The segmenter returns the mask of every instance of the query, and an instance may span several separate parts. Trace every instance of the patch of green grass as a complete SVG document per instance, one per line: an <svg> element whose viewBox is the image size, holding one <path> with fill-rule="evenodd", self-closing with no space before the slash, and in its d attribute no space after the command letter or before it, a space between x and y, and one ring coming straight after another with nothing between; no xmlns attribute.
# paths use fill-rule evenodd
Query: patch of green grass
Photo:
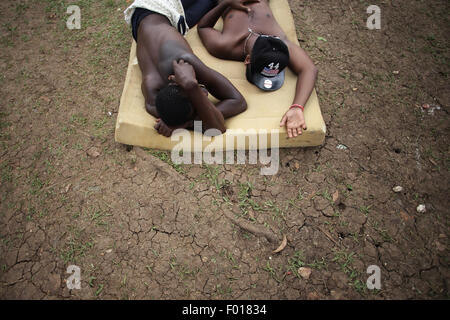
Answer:
<svg viewBox="0 0 450 320"><path fill-rule="evenodd" d="M223 185L224 181L219 180L218 175L219 177L220 171L220 167L218 166L214 166L205 164L201 166L206 169L206 172L202 174L202 177L209 181L210 184L214 186L217 190L220 190Z"/></svg>
<svg viewBox="0 0 450 320"><path fill-rule="evenodd" d="M86 256L87 251L95 246L94 245L93 241L87 241L83 242L76 237L70 237L63 247L60 251L60 256L64 261L65 265L70 262L77 263L78 258Z"/></svg>
<svg viewBox="0 0 450 320"><path fill-rule="evenodd" d="M226 258L230 263L234 269L239 269L239 266L234 257L232 252L231 252L226 249L222 249L219 255Z"/></svg>
<svg viewBox="0 0 450 320"><path fill-rule="evenodd" d="M42 182L38 174L36 173L30 178L29 182L30 184L30 194L35 195L39 193L41 191L45 184L46 183Z"/></svg>
<svg viewBox="0 0 450 320"><path fill-rule="evenodd" d="M299 273L298 274L298 269L305 266L304 258L303 253L301 250L296 250L293 256L288 258L288 267L287 271L291 271L294 274L299 278L301 277Z"/></svg>
<svg viewBox="0 0 450 320"><path fill-rule="evenodd" d="M105 7L109 8L113 8L117 5L116 4L114 0L106 0L105 3Z"/></svg>
<svg viewBox="0 0 450 320"><path fill-rule="evenodd" d="M232 293L232 288L229 286L222 286L222 284L218 284L217 286L216 284L216 293L220 296L230 296Z"/></svg>
<svg viewBox="0 0 450 320"><path fill-rule="evenodd" d="M163 151L151 149L144 148L146 151L155 157L159 158L161 161L165 162L175 169L178 173L183 174L185 173L185 170L182 164L178 164L174 163L171 159L170 154L168 151Z"/></svg>
<svg viewBox="0 0 450 320"><path fill-rule="evenodd" d="M250 182L246 182L244 183L239 183L239 190L238 194L239 206L241 210L242 215L245 216L247 215L249 210L252 209L255 211L259 211L262 210L261 206L255 201L251 198L251 192L253 188L252 184Z"/></svg>
<svg viewBox="0 0 450 320"><path fill-rule="evenodd" d="M24 2L17 1L15 10L17 15L18 16L19 16L23 15L25 11L29 8L29 4Z"/></svg>
<svg viewBox="0 0 450 320"><path fill-rule="evenodd" d="M102 291L103 291L104 285L102 284L101 283L95 293L95 296L99 296Z"/></svg>
<svg viewBox="0 0 450 320"><path fill-rule="evenodd" d="M270 265L270 261L267 261L266 265L267 266L263 267L263 270L268 272L275 281L280 282L281 282L281 278L280 280L277 274L277 271Z"/></svg>
<svg viewBox="0 0 450 320"><path fill-rule="evenodd" d="M347 273L351 271L350 267L354 260L355 253L354 252L348 253L344 251L336 250L334 250L334 256L332 260L334 262L338 263L340 266L341 270L345 273Z"/></svg>
<svg viewBox="0 0 450 320"><path fill-rule="evenodd" d="M357 270L353 266L354 259L356 255L354 252L348 252L341 250L334 250L334 256L332 261L338 264L340 268L349 278L349 285L353 287L356 291L362 294L366 292L366 285L361 279L362 274Z"/></svg>
<svg viewBox="0 0 450 320"><path fill-rule="evenodd" d="M369 213L370 212L370 208L373 206L371 205L367 206L360 206L359 209L361 212L367 216Z"/></svg>
<svg viewBox="0 0 450 320"><path fill-rule="evenodd" d="M91 221L95 222L98 226L107 226L107 224L104 220L105 217L112 216L112 214L108 212L106 212L100 209L95 209L91 211L90 216Z"/></svg>
<svg viewBox="0 0 450 320"><path fill-rule="evenodd" d="M315 259L313 263L312 263L306 265L317 270L321 270L323 269L328 270L328 265L324 257L322 257L321 260L319 260Z"/></svg>
<svg viewBox="0 0 450 320"><path fill-rule="evenodd" d="M326 190L322 192L321 195L322 197L332 203L332 197L328 191L329 190Z"/></svg>
<svg viewBox="0 0 450 320"><path fill-rule="evenodd" d="M389 234L386 229L383 229L377 221L376 221L372 223L372 227L376 230L385 242L390 242L390 243L394 242L394 240Z"/></svg>
<svg viewBox="0 0 450 320"><path fill-rule="evenodd" d="M281 227L281 224L283 220L285 217L284 211L275 203L271 200L269 200L264 203L264 207L266 210L270 210L271 214L272 221L276 221ZM286 207L286 210L288 210L289 206L289 201Z"/></svg>
<svg viewBox="0 0 450 320"><path fill-rule="evenodd" d="M108 118L106 117L103 118L98 120L95 120L93 123L95 128L98 129L102 129L104 125L108 122Z"/></svg>
<svg viewBox="0 0 450 320"><path fill-rule="evenodd" d="M12 167L6 162L2 162L0 165L0 181L3 183L1 184L8 182L12 182Z"/></svg>
<svg viewBox="0 0 450 320"><path fill-rule="evenodd" d="M195 278L196 276L200 271L201 270L197 267L192 268L187 265L183 263L179 263L176 258L177 257L171 257L169 260L169 265L172 271L173 272L178 275L180 281L182 281L188 278Z"/></svg>
<svg viewBox="0 0 450 320"><path fill-rule="evenodd" d="M88 119L82 113L78 113L76 114L71 116L69 122L74 125L84 127L88 124Z"/></svg>

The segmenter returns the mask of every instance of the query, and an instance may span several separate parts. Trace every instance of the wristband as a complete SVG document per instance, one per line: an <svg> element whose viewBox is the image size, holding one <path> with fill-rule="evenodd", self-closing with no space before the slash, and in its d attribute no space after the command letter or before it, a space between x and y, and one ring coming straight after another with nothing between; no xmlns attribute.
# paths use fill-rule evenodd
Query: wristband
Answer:
<svg viewBox="0 0 450 320"><path fill-rule="evenodd" d="M300 108L304 113L304 106L303 106L299 104L293 104L289 109L296 108Z"/></svg>

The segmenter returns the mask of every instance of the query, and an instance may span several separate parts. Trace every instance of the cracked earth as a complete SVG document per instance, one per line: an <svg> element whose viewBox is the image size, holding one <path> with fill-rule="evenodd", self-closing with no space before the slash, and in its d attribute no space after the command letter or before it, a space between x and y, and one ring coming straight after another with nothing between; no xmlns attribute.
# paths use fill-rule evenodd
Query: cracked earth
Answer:
<svg viewBox="0 0 450 320"><path fill-rule="evenodd" d="M448 299L449 295L449 124L449 30L447 1L381 1L382 30L370 31L365 26L367 16L364 4L354 1L290 1L301 45L313 59L321 72L316 86L327 129L326 141L321 147L280 149L280 169L275 176L260 176L260 165L174 165L167 152L137 148L129 149L114 142L114 128L128 60L131 35L121 16L126 1L81 1L82 30L65 29L67 1L57 0L0 2L0 183L0 299ZM369 290L366 285L368 266L377 265L381 271L381 290ZM68 289L69 265L80 267L82 289ZM274 253L285 235L288 243L282 251ZM424 203L425 213L415 210ZM402 186L401 192L393 192L394 186Z"/></svg>

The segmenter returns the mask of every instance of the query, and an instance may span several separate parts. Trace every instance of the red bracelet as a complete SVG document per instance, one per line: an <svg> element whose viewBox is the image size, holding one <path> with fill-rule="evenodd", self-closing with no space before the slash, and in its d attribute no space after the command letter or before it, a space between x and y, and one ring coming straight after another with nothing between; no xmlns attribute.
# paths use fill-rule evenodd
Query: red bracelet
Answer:
<svg viewBox="0 0 450 320"><path fill-rule="evenodd" d="M291 105L290 109L295 108L295 107L300 108L304 113L304 106L298 104L294 104L292 105Z"/></svg>

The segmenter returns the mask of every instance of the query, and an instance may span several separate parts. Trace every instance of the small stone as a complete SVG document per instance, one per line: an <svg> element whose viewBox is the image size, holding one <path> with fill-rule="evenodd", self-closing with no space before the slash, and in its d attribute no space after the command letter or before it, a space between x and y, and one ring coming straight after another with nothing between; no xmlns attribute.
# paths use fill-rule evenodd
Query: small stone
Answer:
<svg viewBox="0 0 450 320"><path fill-rule="evenodd" d="M439 242L440 241L435 241L435 244L438 251L443 252L446 250L446 246Z"/></svg>
<svg viewBox="0 0 450 320"><path fill-rule="evenodd" d="M394 186L392 190L396 193L402 192L403 191L403 187L399 186Z"/></svg>
<svg viewBox="0 0 450 320"><path fill-rule="evenodd" d="M416 209L418 213L424 213L426 212L426 208L424 204L420 204L417 208L418 209Z"/></svg>
<svg viewBox="0 0 450 320"><path fill-rule="evenodd" d="M338 300L342 299L344 295L342 291L339 290L335 291L337 290L332 290L331 289L330 294L333 299Z"/></svg>
<svg viewBox="0 0 450 320"><path fill-rule="evenodd" d="M332 197L333 203L336 203L334 204L338 203L339 197L339 191L337 190L333 193Z"/></svg>
<svg viewBox="0 0 450 320"><path fill-rule="evenodd" d="M298 272L302 278L306 280L309 279L310 276L312 271L310 268L302 267L301 266L298 270Z"/></svg>
<svg viewBox="0 0 450 320"><path fill-rule="evenodd" d="M112 251L112 249L108 249L107 251L106 249L106 253L111 253Z"/></svg>
<svg viewBox="0 0 450 320"><path fill-rule="evenodd" d="M353 72L355 73L352 73L353 78L358 81L359 81L363 80L364 76L363 74L358 72Z"/></svg>
<svg viewBox="0 0 450 320"><path fill-rule="evenodd" d="M65 187L64 192L65 193L67 193L69 190L72 184L70 183Z"/></svg>
<svg viewBox="0 0 450 320"><path fill-rule="evenodd" d="M413 218L406 213L407 212L401 211L400 210L400 215L403 220L406 221L408 221Z"/></svg>
<svg viewBox="0 0 450 320"><path fill-rule="evenodd" d="M393 71L392 73L396 75L400 74L399 73L399 71Z"/></svg>
<svg viewBox="0 0 450 320"><path fill-rule="evenodd" d="M99 155L100 157L100 154L98 150L94 147L90 148L87 152L87 155L92 156L90 157L97 158Z"/></svg>
<svg viewBox="0 0 450 320"><path fill-rule="evenodd" d="M39 98L48 104L52 101L51 100L49 97L45 96L42 96Z"/></svg>
<svg viewBox="0 0 450 320"><path fill-rule="evenodd" d="M310 292L309 294L308 292L307 299L310 300L318 300L319 298L318 294L314 292Z"/></svg>

